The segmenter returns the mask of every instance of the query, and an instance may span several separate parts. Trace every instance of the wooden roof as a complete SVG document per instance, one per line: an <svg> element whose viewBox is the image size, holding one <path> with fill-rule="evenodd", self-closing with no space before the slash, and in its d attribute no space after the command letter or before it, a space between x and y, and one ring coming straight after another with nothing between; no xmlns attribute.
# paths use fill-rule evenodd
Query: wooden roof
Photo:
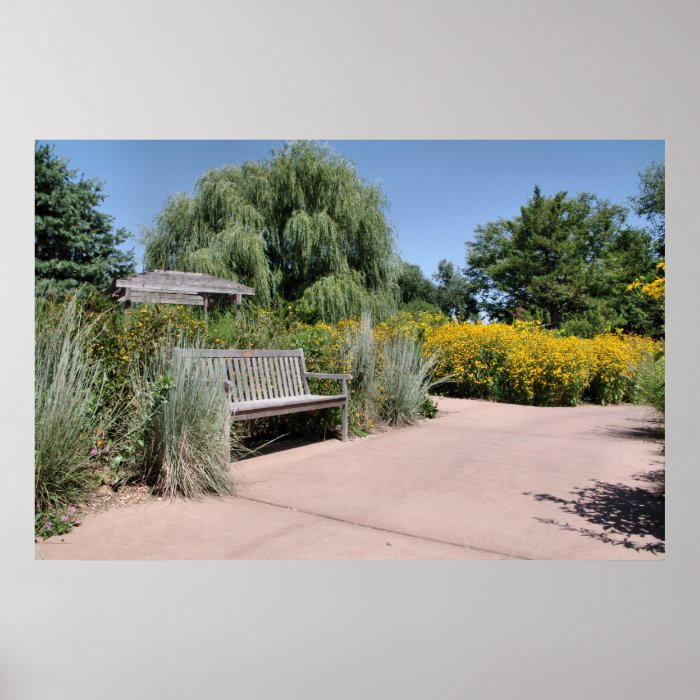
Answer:
<svg viewBox="0 0 700 700"><path fill-rule="evenodd" d="M141 292L149 292L175 294L197 294L254 295L255 290L250 287L202 273L172 271L164 270L150 270L145 272L116 280L116 287Z"/></svg>

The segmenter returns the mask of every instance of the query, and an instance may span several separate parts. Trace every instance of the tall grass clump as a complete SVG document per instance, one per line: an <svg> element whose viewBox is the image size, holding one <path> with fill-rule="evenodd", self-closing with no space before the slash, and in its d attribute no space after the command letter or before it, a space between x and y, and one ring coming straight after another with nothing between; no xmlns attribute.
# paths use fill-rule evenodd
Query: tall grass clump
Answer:
<svg viewBox="0 0 700 700"><path fill-rule="evenodd" d="M340 351L342 369L352 374L350 408L352 419L350 424L363 430L371 428L372 422L378 418L377 401L377 349L373 334L372 321L369 314L363 314L359 324L354 324L348 327Z"/></svg>
<svg viewBox="0 0 700 700"><path fill-rule="evenodd" d="M409 337L397 337L386 342L383 347L378 401L380 418L392 425L414 425L425 413L425 402L429 401L428 390L435 385L433 374L436 362L435 356L423 357L421 342L415 338Z"/></svg>
<svg viewBox="0 0 700 700"><path fill-rule="evenodd" d="M647 358L640 364L637 370L635 381L634 399L638 403L650 406L653 408L663 417L665 413L665 357L662 355L656 358Z"/></svg>
<svg viewBox="0 0 700 700"><path fill-rule="evenodd" d="M221 382L210 382L199 359L179 356L173 358L165 353L136 368L132 379L134 417L130 443L138 445L140 453L135 461L141 470L143 478L159 493L167 497L194 497L205 494L229 495L235 490L229 471L231 448L228 401Z"/></svg>
<svg viewBox="0 0 700 700"><path fill-rule="evenodd" d="M103 376L101 363L90 358L89 350L94 329L92 324L81 319L78 297L74 295L61 305L52 304L47 299L37 298L35 305L35 507L37 511L58 508L82 500L86 490L95 481L92 450L99 428L106 429L111 418L100 411Z"/></svg>

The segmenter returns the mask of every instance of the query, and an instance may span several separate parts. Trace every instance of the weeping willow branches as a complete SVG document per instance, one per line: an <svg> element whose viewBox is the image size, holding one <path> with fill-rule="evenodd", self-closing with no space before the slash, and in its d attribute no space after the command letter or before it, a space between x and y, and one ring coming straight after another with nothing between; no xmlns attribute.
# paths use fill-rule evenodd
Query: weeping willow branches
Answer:
<svg viewBox="0 0 700 700"><path fill-rule="evenodd" d="M145 236L145 267L204 272L247 284L256 288L256 300L263 305L299 300L306 314L329 321L370 310L379 317L397 307L397 259L394 234L384 214L388 203L380 188L364 183L352 164L326 146L307 142L295 142L273 151L271 159L208 171L198 182L193 195L175 194Z"/></svg>

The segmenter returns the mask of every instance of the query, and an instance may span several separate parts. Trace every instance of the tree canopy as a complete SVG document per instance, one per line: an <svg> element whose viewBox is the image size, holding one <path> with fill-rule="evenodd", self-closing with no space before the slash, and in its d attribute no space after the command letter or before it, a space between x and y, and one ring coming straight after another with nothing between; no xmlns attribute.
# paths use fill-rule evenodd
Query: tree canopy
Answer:
<svg viewBox="0 0 700 700"><path fill-rule="evenodd" d="M655 239L657 254L663 258L665 254L665 167L664 163L654 162L639 173L639 193L631 199L633 209L638 216L646 218L649 223L651 232Z"/></svg>
<svg viewBox="0 0 700 700"><path fill-rule="evenodd" d="M658 310L639 297L626 293L629 282L654 270L655 259L651 235L626 225L626 209L585 193L571 198L563 191L547 198L537 186L517 217L487 223L476 228L474 241L467 244L467 278L478 292L482 308L493 318L505 320L521 317L537 318L558 328L566 322L590 327L593 331L611 327L622 327L642 333L658 326Z"/></svg>
<svg viewBox="0 0 700 700"><path fill-rule="evenodd" d="M147 267L203 272L254 286L258 303L265 305L296 300L306 315L331 321L367 310L379 315L397 307L399 290L396 280L398 263L394 233L386 217L387 201L380 187L363 182L353 164L324 145L308 142L293 142L273 151L270 159L210 170L197 182L193 196L181 193L172 196L145 237L145 262Z"/></svg>
<svg viewBox="0 0 700 700"><path fill-rule="evenodd" d="M420 301L429 304L436 304L437 287L423 273L420 266L403 261L402 260L399 266L397 281L400 292L400 300L403 305Z"/></svg>
<svg viewBox="0 0 700 700"><path fill-rule="evenodd" d="M450 261L441 259L433 278L437 282L436 293L436 302L444 314L464 320L478 317L478 307L475 295L475 286L467 281L461 271Z"/></svg>
<svg viewBox="0 0 700 700"><path fill-rule="evenodd" d="M53 280L60 289L70 289L86 283L101 289L108 289L119 276L130 274L134 269L134 254L118 249L130 236L125 229L113 230L113 217L97 209L105 199L101 183L94 179L77 178L77 171L69 169L67 158L54 155L52 146L36 144L35 153L35 275L37 279Z"/></svg>

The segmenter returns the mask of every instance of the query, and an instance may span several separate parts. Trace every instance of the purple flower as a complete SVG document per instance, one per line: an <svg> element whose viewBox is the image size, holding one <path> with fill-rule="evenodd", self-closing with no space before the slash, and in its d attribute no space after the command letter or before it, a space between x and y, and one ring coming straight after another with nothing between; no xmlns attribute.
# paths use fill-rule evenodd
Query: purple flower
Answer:
<svg viewBox="0 0 700 700"><path fill-rule="evenodd" d="M47 522L44 527L45 530L49 530L52 529L52 524L51 522Z"/></svg>
<svg viewBox="0 0 700 700"><path fill-rule="evenodd" d="M66 522L69 520L69 516L64 514L64 515L61 516L60 519L61 522Z"/></svg>
<svg viewBox="0 0 700 700"><path fill-rule="evenodd" d="M98 455L98 451L97 448L93 447L90 452L91 455L94 456Z"/></svg>

